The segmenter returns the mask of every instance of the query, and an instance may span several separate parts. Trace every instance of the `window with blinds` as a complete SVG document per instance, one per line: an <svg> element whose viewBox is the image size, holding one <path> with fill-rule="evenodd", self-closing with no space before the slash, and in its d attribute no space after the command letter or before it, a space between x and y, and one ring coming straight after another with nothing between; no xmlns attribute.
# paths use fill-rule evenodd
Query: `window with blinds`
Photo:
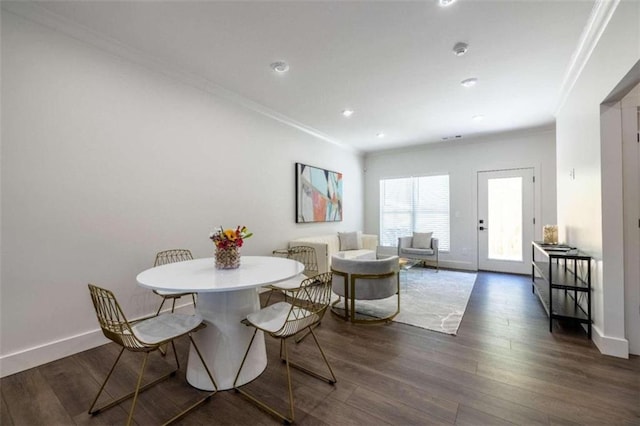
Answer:
<svg viewBox="0 0 640 426"><path fill-rule="evenodd" d="M449 175L432 176L385 179L380 181L380 240L382 246L397 246L397 238L403 236L410 236L414 232L433 232L433 237L439 239L439 251L448 251L450 247L449 183Z"/></svg>

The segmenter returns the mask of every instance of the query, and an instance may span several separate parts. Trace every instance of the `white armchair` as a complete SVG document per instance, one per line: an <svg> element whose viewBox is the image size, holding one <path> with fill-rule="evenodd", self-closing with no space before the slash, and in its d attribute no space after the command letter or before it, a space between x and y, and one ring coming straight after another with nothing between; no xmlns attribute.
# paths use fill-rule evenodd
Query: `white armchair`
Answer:
<svg viewBox="0 0 640 426"><path fill-rule="evenodd" d="M331 268L333 273L332 284L333 292L344 299L344 314L340 313L341 309L336 306L341 300L333 302L331 308L332 313L344 320L348 320L354 323L375 323L391 321L400 311L399 261L397 256L381 259L354 259L346 258L343 252L332 256L332 264ZM396 295L397 301L396 310L387 316L368 319L357 318L356 300L377 300L391 297Z"/></svg>
<svg viewBox="0 0 640 426"><path fill-rule="evenodd" d="M413 236L402 237L398 238L398 256L402 258L406 258L423 261L430 260L435 260L435 267L437 272L439 269L439 239L431 237L432 233L414 233Z"/></svg>

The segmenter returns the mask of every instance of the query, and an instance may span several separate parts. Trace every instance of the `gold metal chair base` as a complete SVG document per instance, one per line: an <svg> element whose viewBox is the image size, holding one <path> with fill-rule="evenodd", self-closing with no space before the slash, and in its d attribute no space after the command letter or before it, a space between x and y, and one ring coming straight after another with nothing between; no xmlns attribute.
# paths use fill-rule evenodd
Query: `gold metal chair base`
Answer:
<svg viewBox="0 0 640 426"><path fill-rule="evenodd" d="M348 321L357 324L374 324L389 323L400 313L399 302L397 310L389 316L381 317L374 317L371 319L363 319L357 317L358 313L355 309L356 308L346 309L334 306L342 301L338 299L331 304L330 308L331 314L345 321ZM345 313L340 313L341 310ZM346 305L346 298L345 303Z"/></svg>
<svg viewBox="0 0 640 426"><path fill-rule="evenodd" d="M112 401L97 409L93 409L97 402L121 357L126 347L121 349L115 361L90 407L87 413L93 416L113 407L132 397L133 401L128 415L127 425L132 424L134 410L140 393L169 378L175 376L180 367L175 347L175 343L171 341L172 346L177 367L170 372L142 386L142 380L148 359L151 351L145 351L145 354L135 390L130 393ZM191 342L205 368L208 375L214 386L214 391L209 393L186 409L182 411L162 425L167 425L173 423L187 414L191 411L210 399L217 391L217 385L211 373L190 333L189 336Z"/></svg>
<svg viewBox="0 0 640 426"><path fill-rule="evenodd" d="M295 339L295 343L298 344L302 342L310 333L311 332L307 330L303 335ZM317 322L319 323L313 325L312 327L315 328L321 325L321 321Z"/></svg>
<svg viewBox="0 0 640 426"><path fill-rule="evenodd" d="M270 414L280 419L287 424L292 424L295 420L293 391L291 381L290 366L307 374L333 385L337 382L335 375L313 331L312 327L308 327L299 332L307 330L307 333L303 338L308 334L312 335L315 342L330 373L330 377L325 376L298 364L290 361L286 342L288 338L295 337L297 333L286 338L281 338L280 359L286 366L289 402L289 414L288 416L262 401L245 390L237 386L237 382L255 337L257 333L258 329L255 330L239 369L234 382L234 389L256 405ZM284 351L284 357L281 355Z"/></svg>
<svg viewBox="0 0 640 426"><path fill-rule="evenodd" d="M362 324L374 324L387 323L393 320L400 312L400 287L399 272L397 271L381 274L351 274L333 270L333 274L342 276L344 280L344 296L342 296L330 304L330 310L332 314L345 321L349 321L353 323ZM378 279L391 277L395 275L396 279L396 290L397 304L396 311L390 315L385 317L375 317L372 319L360 319L356 317L357 312L355 306L355 301L357 300L356 289L356 284L359 279ZM336 305L341 302L342 297L344 297L344 308L337 308ZM338 310L344 311L344 314L339 313Z"/></svg>
<svg viewBox="0 0 640 426"><path fill-rule="evenodd" d="M162 310L164 304L167 299L172 299L172 304L171 313L174 313L175 309L176 300L182 297L182 296L186 296L191 295L192 297L194 310L196 306L196 302L195 293L182 293L178 294L164 295L156 293L157 294L161 297L162 297L162 301L156 313L156 316L158 316Z"/></svg>

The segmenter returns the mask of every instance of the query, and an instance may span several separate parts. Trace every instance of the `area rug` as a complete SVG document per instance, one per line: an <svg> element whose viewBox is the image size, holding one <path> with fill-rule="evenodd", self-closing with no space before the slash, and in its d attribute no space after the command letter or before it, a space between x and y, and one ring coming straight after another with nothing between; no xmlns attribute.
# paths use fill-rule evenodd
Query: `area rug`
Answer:
<svg viewBox="0 0 640 426"><path fill-rule="evenodd" d="M400 313L395 317L394 321L447 334L456 335L462 319L476 279L476 273L443 270L437 271L427 268L415 267L406 271L401 271ZM387 299L372 301L356 301L356 310L358 314L376 317L383 316L395 311L397 301L395 296Z"/></svg>

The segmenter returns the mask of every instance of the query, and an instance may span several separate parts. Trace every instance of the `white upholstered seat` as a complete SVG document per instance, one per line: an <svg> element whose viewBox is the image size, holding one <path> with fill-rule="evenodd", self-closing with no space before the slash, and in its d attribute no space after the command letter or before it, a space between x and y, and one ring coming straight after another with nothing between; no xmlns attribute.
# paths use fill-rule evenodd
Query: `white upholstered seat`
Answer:
<svg viewBox="0 0 640 426"><path fill-rule="evenodd" d="M436 271L439 271L439 241L436 237L430 239L429 247L415 247L413 236L407 236L398 238L398 256L404 258L423 261L431 260L435 260Z"/></svg>

